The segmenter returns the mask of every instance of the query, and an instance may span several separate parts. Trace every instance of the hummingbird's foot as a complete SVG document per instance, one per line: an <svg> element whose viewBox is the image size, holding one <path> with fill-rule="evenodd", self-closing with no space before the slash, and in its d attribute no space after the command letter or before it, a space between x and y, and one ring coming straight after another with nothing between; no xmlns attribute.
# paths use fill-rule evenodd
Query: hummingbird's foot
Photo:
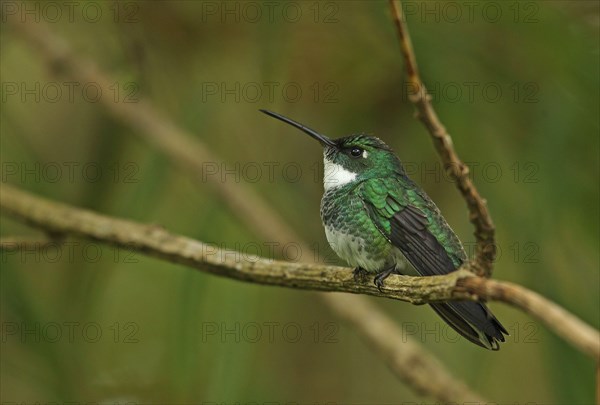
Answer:
<svg viewBox="0 0 600 405"><path fill-rule="evenodd" d="M360 267L356 267L353 272L354 277L354 281L358 283L363 283L367 280L368 276L368 272L364 269Z"/></svg>
<svg viewBox="0 0 600 405"><path fill-rule="evenodd" d="M380 292L382 292L382 288L384 283L384 280L392 274L397 273L395 265L383 271L375 276L374 281L375 286L379 289Z"/></svg>

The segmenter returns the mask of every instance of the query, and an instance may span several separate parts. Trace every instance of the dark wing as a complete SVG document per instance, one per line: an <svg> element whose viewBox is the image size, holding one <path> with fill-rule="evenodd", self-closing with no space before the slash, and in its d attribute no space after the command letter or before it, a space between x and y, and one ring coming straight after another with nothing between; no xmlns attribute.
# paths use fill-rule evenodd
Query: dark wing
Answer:
<svg viewBox="0 0 600 405"><path fill-rule="evenodd" d="M366 182L362 185L361 191L365 207L371 219L380 231L393 245L399 249L414 268L421 276L440 275L450 273L459 267L467 259L459 240L443 218L434 203L408 179L402 185L401 180L391 179L374 179Z"/></svg>
<svg viewBox="0 0 600 405"><path fill-rule="evenodd" d="M371 219L380 231L394 246L400 250L409 262L421 276L443 275L456 270L467 258L458 239L441 215L433 202L408 179L406 184L393 184L397 180L382 179L368 181L362 186L363 202ZM499 348L498 341L505 341L503 333L508 333L486 306L480 303L464 301L450 301L452 302L431 304L434 310L454 329L468 340L480 346L495 350ZM445 249L443 243L449 246Z"/></svg>
<svg viewBox="0 0 600 405"><path fill-rule="evenodd" d="M406 258L420 275L425 276L446 274L453 271L458 267L452 260L444 248L435 236L428 228L428 219L422 211L412 205L408 205L399 211L390 219L391 225L390 241L403 253Z"/></svg>

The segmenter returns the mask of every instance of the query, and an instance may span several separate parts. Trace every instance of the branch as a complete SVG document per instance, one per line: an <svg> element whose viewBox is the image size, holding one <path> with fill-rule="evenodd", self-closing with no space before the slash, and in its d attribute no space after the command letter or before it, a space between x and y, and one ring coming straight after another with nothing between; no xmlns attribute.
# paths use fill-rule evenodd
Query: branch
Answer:
<svg viewBox="0 0 600 405"><path fill-rule="evenodd" d="M234 251L218 249L213 246L188 238L170 233L162 228L109 217L36 197L3 183L0 195L0 210L43 230L64 234L71 234L123 247L171 262L186 265L208 273L253 283L311 290L344 292L377 296L419 304L451 300L473 300L486 299L500 301L521 309L542 321L549 328L583 352L600 361L600 333L561 307L536 293L514 284L479 277L464 269L442 276L422 277L390 276L381 292L369 281L361 283L355 281L351 269L317 264L293 263L243 255ZM333 303L337 309L348 308L357 309L345 304ZM368 313L369 307L365 306L357 311ZM387 340L388 344L398 345L395 341ZM362 329L362 333L373 333Z"/></svg>
<svg viewBox="0 0 600 405"><path fill-rule="evenodd" d="M469 212L469 219L475 227L476 246L475 257L470 267L477 275L491 277L494 261L496 257L495 228L487 208L486 200L480 196L475 186L469 177L469 167L461 161L454 149L452 139L440 121L431 103L431 98L420 76L408 29L406 25L401 5L397 6L395 0L389 0L393 18L398 34L402 52L405 62L409 86L409 98L416 108L416 115L429 131L436 149L448 174L455 182L467 204Z"/></svg>
<svg viewBox="0 0 600 405"><path fill-rule="evenodd" d="M181 128L158 112L147 99L133 104L120 103L116 104L104 97L99 101L115 119L132 128L133 133L168 157L173 165L192 178L198 180L198 186L204 189L207 185L212 185L215 192L240 222L266 240L276 240L282 243L302 241L299 236L259 194L244 185L217 181L214 176L208 176L212 183L203 182L201 176L203 170L202 161L218 162L222 161L199 138ZM404 339L398 328L385 327L393 322L364 297L356 295L343 297L336 295L320 294L316 296L340 319L347 321L366 341L368 347L378 353L389 363L392 370L399 379L421 394L428 395L445 402L486 402L473 392L413 339ZM50 65L54 74L66 75L77 81L97 83L106 93L115 80L103 72L93 63L77 56L65 41L40 24L22 23L17 17L7 16L7 20L14 29L36 49L38 55ZM362 320L348 312L347 308L353 308L354 313L368 313L372 319L377 319L382 323L380 327L373 325L374 321ZM385 330L384 334L374 334L372 330ZM308 251L306 244L300 244L303 250Z"/></svg>
<svg viewBox="0 0 600 405"><path fill-rule="evenodd" d="M346 292L388 297L415 303L451 297L453 287L460 277L477 277L468 271L435 278L426 278L399 276L386 282L386 292L382 293L370 282L359 284L354 281L352 270L347 268L309 264L283 262L222 249L185 237L173 234L158 226L146 225L102 215L37 197L3 183L0 187L0 210L26 223L44 230L69 234L125 248L129 251L156 257L172 263L182 264L207 273L253 283L311 290ZM385 315L373 304L359 296L322 294L322 299L336 314L356 328L358 332L386 361L397 376L420 394L429 395L443 402L472 403L483 403L487 402L448 372L442 364L412 339L407 339L395 322Z"/></svg>
<svg viewBox="0 0 600 405"><path fill-rule="evenodd" d="M131 221L114 218L34 196L7 184L0 186L0 211L38 228L53 232L78 236L106 243L198 269L204 272L239 280L261 284L314 290L346 292L384 297L420 304L453 298L453 290L459 278L477 277L470 272L462 271L439 277L420 277L398 276L390 279L381 291L371 282L357 283L350 269L342 267L280 261L255 256L251 257L232 250L219 249L214 246L168 232L160 226L139 224ZM469 294L465 292L462 296L469 298Z"/></svg>

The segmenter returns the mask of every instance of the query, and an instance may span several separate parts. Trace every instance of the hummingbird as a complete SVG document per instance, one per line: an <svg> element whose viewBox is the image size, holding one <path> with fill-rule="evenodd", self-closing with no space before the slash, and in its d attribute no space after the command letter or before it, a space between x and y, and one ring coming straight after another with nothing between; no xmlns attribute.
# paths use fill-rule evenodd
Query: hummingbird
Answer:
<svg viewBox="0 0 600 405"><path fill-rule="evenodd" d="M360 134L332 139L280 114L260 109L263 113L282 121L304 132L319 142L323 148L324 162L324 192L320 207L320 214L328 242L336 254L354 268L355 280L363 279L370 274L374 275L374 284L381 290L386 278L392 274L405 274L421 276L443 275L454 271L467 261L467 255L459 239L425 191L409 178L400 160L390 147L377 137ZM453 329L472 343L491 350L498 350L508 332L484 303L468 301L449 301L430 304L434 311Z"/></svg>

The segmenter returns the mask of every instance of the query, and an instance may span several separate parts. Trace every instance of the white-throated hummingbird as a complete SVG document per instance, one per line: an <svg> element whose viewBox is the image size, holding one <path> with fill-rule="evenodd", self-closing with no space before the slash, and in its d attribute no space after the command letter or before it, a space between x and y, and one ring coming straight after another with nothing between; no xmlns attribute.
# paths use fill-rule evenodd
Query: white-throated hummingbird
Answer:
<svg viewBox="0 0 600 405"><path fill-rule="evenodd" d="M324 149L324 193L321 203L320 213L328 242L337 255L354 268L357 278L369 273L375 275L374 281L377 287L381 288L386 278L393 273L407 273L410 269L406 267L403 258L410 263L419 276L428 276L446 274L458 269L468 258L459 239L447 223L434 203L422 189L408 177L400 160L387 144L377 138L361 134L334 139L329 138L291 119L267 110L259 111L296 127L320 142ZM440 317L465 338L478 345L493 350L499 350L499 342L504 342L507 331L484 303L467 301L450 301L430 304Z"/></svg>

